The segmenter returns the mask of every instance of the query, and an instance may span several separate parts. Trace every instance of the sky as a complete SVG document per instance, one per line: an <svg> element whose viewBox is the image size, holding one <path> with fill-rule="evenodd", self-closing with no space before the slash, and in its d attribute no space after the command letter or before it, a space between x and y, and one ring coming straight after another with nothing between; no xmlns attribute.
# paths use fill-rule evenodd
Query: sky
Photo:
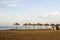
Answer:
<svg viewBox="0 0 60 40"><path fill-rule="evenodd" d="M0 0L0 26L9 26L13 25L13 23L17 22L22 25L22 24L27 23L50 23L48 24L53 23L60 23L60 0Z"/></svg>

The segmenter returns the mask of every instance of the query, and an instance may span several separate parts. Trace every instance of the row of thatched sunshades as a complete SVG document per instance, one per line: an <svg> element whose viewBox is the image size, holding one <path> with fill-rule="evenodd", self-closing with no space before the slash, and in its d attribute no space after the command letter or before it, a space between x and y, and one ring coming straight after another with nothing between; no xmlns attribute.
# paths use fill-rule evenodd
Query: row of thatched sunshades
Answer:
<svg viewBox="0 0 60 40"><path fill-rule="evenodd" d="M36 24L26 23L22 25L25 26L44 26L42 25L47 26L60 26L60 24L52 24L54 23L50 24L46 23L44 24L38 23ZM21 25L19 23L15 23L12 25Z"/></svg>
<svg viewBox="0 0 60 40"><path fill-rule="evenodd" d="M60 26L60 24L52 24L54 23L50 24L46 23L44 24L38 23L36 24L26 23L22 25L25 26L38 26L38 30L39 28L39 26L46 26L47 29L47 26L53 26L51 27L56 26L54 27L58 26L56 27ZM19 23L15 23L12 25L16 25L16 29L17 29L17 25L21 25Z"/></svg>
<svg viewBox="0 0 60 40"><path fill-rule="evenodd" d="M38 23L36 24L26 23L22 25L25 26L60 26L60 24L52 24L54 23L50 24L46 23L44 24Z"/></svg>

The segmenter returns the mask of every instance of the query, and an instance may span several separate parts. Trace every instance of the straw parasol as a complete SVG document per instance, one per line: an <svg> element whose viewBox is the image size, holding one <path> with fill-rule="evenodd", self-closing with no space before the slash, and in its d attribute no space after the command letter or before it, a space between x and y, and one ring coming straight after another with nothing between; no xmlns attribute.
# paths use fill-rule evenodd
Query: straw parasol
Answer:
<svg viewBox="0 0 60 40"><path fill-rule="evenodd" d="M13 23L15 24L12 24L16 26L16 30L18 29L17 26L20 25L19 23Z"/></svg>

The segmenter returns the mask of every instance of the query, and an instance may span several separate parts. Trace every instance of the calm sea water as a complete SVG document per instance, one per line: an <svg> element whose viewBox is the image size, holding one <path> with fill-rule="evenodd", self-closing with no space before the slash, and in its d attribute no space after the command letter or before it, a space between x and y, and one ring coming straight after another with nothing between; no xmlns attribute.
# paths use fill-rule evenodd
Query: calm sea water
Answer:
<svg viewBox="0 0 60 40"><path fill-rule="evenodd" d="M16 27L14 26L0 26L0 30L5 30L12 29L16 29ZM25 27L21 26L17 26L18 29L25 29Z"/></svg>
<svg viewBox="0 0 60 40"><path fill-rule="evenodd" d="M14 26L0 26L0 30L5 30L12 29L16 29L16 27ZM26 26L16 26L19 28L17 29L28 29L29 28L28 25L27 28L26 27ZM30 28L31 29L38 29L38 26L30 26ZM46 26L40 26L39 29L46 29ZM47 26L48 30L49 29L53 28L51 26Z"/></svg>

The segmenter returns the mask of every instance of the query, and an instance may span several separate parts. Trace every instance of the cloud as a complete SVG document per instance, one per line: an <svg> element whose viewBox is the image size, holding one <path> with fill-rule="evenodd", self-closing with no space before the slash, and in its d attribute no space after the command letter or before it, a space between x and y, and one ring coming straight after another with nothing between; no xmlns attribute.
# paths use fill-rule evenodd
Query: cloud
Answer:
<svg viewBox="0 0 60 40"><path fill-rule="evenodd" d="M50 12L43 14L43 17L51 17L52 16L53 17L60 16L60 12L56 11L52 11L54 12L48 13Z"/></svg>
<svg viewBox="0 0 60 40"><path fill-rule="evenodd" d="M15 7L19 5L17 4L9 4L11 5L7 5L7 7Z"/></svg>
<svg viewBox="0 0 60 40"><path fill-rule="evenodd" d="M41 14L37 14L31 15L31 17L30 18L34 20L45 20L45 21L49 20L49 23L51 21L60 20L59 18L60 16L60 12L58 11L53 11L51 12L50 12L46 13L48 12ZM28 16L28 18L29 18L29 17Z"/></svg>
<svg viewBox="0 0 60 40"><path fill-rule="evenodd" d="M60 16L60 12L56 11L55 12L54 11L52 15L55 16Z"/></svg>
<svg viewBox="0 0 60 40"><path fill-rule="evenodd" d="M6 7L14 7L19 6L19 5L21 2L21 0L4 0L6 1L2 1L1 4Z"/></svg>

